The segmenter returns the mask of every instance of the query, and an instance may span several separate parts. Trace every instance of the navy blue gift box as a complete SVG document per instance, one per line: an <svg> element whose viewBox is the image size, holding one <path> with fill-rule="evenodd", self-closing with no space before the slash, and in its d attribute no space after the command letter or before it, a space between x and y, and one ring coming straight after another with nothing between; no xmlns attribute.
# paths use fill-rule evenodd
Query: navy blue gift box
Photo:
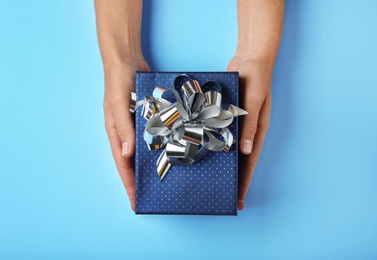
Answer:
<svg viewBox="0 0 377 260"><path fill-rule="evenodd" d="M163 149L155 150L149 150L143 138L146 121L138 110L136 116L136 149L135 162L136 184L136 214L179 214L202 215L237 215L238 171L238 142L233 145L229 152L215 152L211 151L202 159L191 164L175 164L161 182L156 170L156 162ZM238 72L184 72L193 79L198 81L201 85L208 81L217 81L222 87L222 102L238 106ZM175 78L183 73L181 72L136 72L136 89L137 100L142 100L146 96L151 96L155 87L159 86L170 88ZM233 123L228 127L237 142L238 140L238 117L235 117Z"/></svg>

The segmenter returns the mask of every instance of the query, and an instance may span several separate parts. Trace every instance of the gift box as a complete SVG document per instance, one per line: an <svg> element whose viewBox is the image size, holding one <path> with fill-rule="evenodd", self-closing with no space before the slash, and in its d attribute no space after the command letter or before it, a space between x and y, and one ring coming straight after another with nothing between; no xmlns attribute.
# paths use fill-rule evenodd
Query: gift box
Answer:
<svg viewBox="0 0 377 260"><path fill-rule="evenodd" d="M143 108L135 112L136 145L135 160L136 196L136 214L179 214L202 215L237 215L238 175L238 117L232 118L231 124L226 127L232 135L231 140L226 140L230 145L220 151L204 149L200 143L195 141L199 132L188 132L204 113L194 112L196 104L201 97L188 99L192 89L206 88L210 87L214 90L206 94L206 100L211 99L223 110L234 110L238 104L238 72L137 72L135 82L136 95L132 99L139 100L150 100L142 102ZM192 109L189 116L194 118L193 114L197 113L196 118L190 121L184 119L179 125L185 124L187 132L180 134L178 130L172 130L177 123L165 123L175 116L169 109L174 106L165 104L167 112L161 112L158 121L164 123L165 130L160 128L161 136L157 138L160 144L155 144L155 139L146 132L156 131L156 122L147 122L155 120L151 114L159 112L164 104L161 100L169 100L173 105L177 98L177 94L182 101L182 105L177 104L177 109L182 114L182 108L188 110ZM191 158L178 157L172 164L167 166L168 161L167 156L171 154L175 155L187 143L198 152ZM209 147L208 143L215 138L223 140L230 137L223 132L212 135L212 138L204 134L202 142L203 146ZM218 121L204 120L204 132L212 131L220 131L222 126L216 129ZM168 140L176 141L176 146L169 148ZM191 78L192 85L185 86L181 85ZM189 94L180 92L185 87ZM221 96L221 101L216 100L219 92ZM166 135L166 129L170 130L170 135ZM163 119L165 115L169 115L168 119ZM173 89L176 91L164 91ZM206 150L205 154L200 152Z"/></svg>

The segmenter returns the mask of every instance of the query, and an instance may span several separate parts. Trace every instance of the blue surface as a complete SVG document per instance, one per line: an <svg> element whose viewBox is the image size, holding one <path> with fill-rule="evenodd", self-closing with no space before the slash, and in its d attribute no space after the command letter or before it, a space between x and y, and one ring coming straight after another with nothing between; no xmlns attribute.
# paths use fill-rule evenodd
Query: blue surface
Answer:
<svg viewBox="0 0 377 260"><path fill-rule="evenodd" d="M377 1L287 1L284 34L273 80L273 102L272 123L244 210L236 217L136 216L129 210L129 203L113 162L104 128L102 107L103 77L95 30L93 1L42 1L1 1L0 22L0 255L1 259L82 258L172 259L179 257L185 259L351 259L375 259L377 255L377 101ZM224 70L236 47L236 7L234 1L176 1L146 3L143 38L150 41L142 47L153 70L197 71L202 70ZM181 40L189 35L192 42Z"/></svg>

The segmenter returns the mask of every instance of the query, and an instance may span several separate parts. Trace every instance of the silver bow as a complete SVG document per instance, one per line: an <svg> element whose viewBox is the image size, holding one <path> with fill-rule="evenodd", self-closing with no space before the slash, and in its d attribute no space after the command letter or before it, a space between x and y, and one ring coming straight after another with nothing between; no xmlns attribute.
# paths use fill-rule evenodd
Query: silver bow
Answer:
<svg viewBox="0 0 377 260"><path fill-rule="evenodd" d="M148 146L149 150L156 150L165 146L164 150L160 155L156 163L157 171L161 181L164 178L174 163L181 162L179 163L190 164L201 159L207 154L208 150L215 151L223 151L228 152L230 148L235 141L231 132L228 127L233 121L234 117L247 114L247 111L233 105L222 103L221 85L215 81L209 81L200 86L199 82L192 79L186 74L182 74L176 77L171 88L166 88L158 86L154 89L152 96L146 96L145 99L137 102L135 93L131 93L131 105L129 111L134 112L142 105L142 115L147 121L143 136ZM171 92L174 96L175 102L171 102L165 98Z"/></svg>

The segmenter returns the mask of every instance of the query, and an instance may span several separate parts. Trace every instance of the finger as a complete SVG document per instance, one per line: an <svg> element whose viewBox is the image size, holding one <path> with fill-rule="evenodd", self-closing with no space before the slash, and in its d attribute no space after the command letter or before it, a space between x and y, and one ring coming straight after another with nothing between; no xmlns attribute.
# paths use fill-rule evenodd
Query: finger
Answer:
<svg viewBox="0 0 377 260"><path fill-rule="evenodd" d="M265 95L260 95L261 91L259 89L252 91L255 89L247 89L251 82L246 82L246 78L242 83L243 86L242 90L243 102L242 107L249 113L241 118L240 121L240 130L241 128L240 137L240 151L244 154L251 154L253 149L254 143L254 137L256 133L257 129L259 113L262 106L265 100Z"/></svg>
<svg viewBox="0 0 377 260"><path fill-rule="evenodd" d="M129 107L131 95L131 92L124 87L121 92L117 92L117 96L110 96L106 103L110 104L111 115L112 113L115 123L116 131L120 139L121 143L121 156L128 158L132 157L134 153L135 139L135 135L133 115L129 111Z"/></svg>
<svg viewBox="0 0 377 260"><path fill-rule="evenodd" d="M269 127L270 121L271 102L271 98L267 97L265 102L264 102L259 114L259 119L257 127L257 131L254 138L254 147L252 153L248 155L241 155L241 161L239 179L238 204L238 209L241 210L244 208L244 202L257 164L260 156L265 138Z"/></svg>
<svg viewBox="0 0 377 260"><path fill-rule="evenodd" d="M260 105L256 102L250 101L252 102L245 102L244 105L245 110L249 113L241 119L240 126L241 131L240 136L241 143L240 144L240 149L243 154L249 154L252 152L253 146L254 137L256 133L257 129L258 115L260 109Z"/></svg>
<svg viewBox="0 0 377 260"><path fill-rule="evenodd" d="M124 103L119 102L113 107L114 115L116 122L116 130L122 144L122 156L128 158L132 157L134 153L135 141L135 134L133 117L128 110L128 105L126 108Z"/></svg>
<svg viewBox="0 0 377 260"><path fill-rule="evenodd" d="M111 146L112 153L119 173L129 198L132 210L135 211L135 184L134 169L133 162L132 158L128 157L126 158L122 156L122 143L114 124L111 126L107 125L106 129Z"/></svg>

